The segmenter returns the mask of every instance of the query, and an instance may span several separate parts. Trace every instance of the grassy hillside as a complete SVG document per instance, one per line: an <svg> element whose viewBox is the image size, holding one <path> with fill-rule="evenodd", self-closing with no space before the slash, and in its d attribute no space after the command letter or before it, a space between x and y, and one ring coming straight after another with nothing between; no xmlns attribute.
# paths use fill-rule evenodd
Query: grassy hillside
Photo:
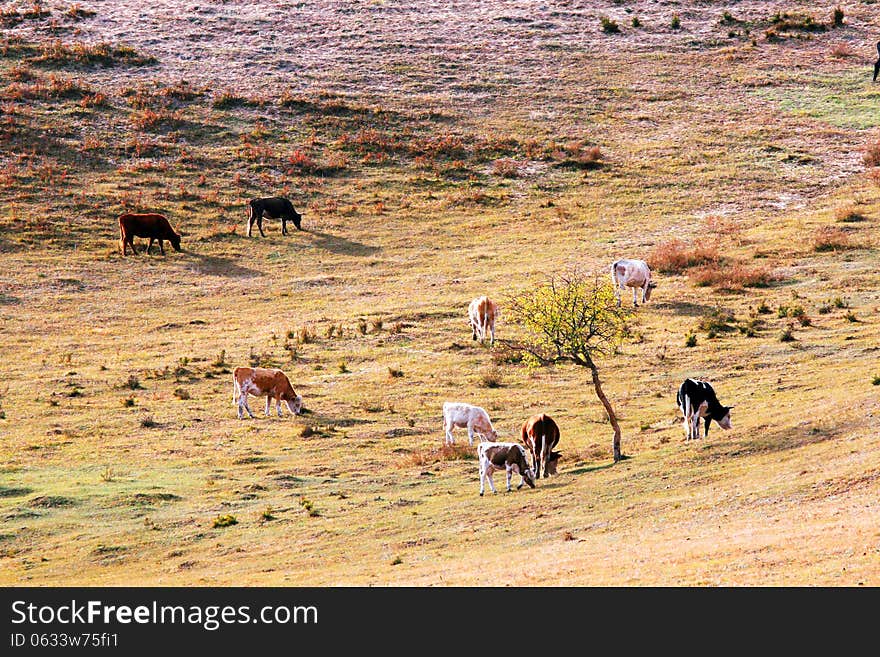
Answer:
<svg viewBox="0 0 880 657"><path fill-rule="evenodd" d="M871 3L854 3L835 26L832 4L747 2L702 4L592 3L451 3L226 3L182 10L173 3L0 4L0 338L5 372L0 391L0 583L35 585L880 585L880 544L876 505L880 488L880 303L877 230L880 217L880 83L870 83L880 20ZM649 304L632 312L630 336L617 355L600 362L606 392L620 415L626 461L611 463L611 430L585 372L573 367L530 369L501 347L472 343L465 310L473 297L488 293L502 306L496 335L504 341L522 335L503 313L508 296L571 267L602 273L618 257L646 258L659 283ZM444 448L440 405L450 399L487 407L503 440L514 440L528 415L547 411L561 427L561 474L530 489L480 498L475 452L461 431L455 448ZM231 368L250 364L282 367L304 399L305 415L266 418L254 398L255 420L238 421L232 402ZM732 410L733 431L713 427L707 440L685 443L674 392L688 376L708 379ZM163 211L183 234L184 252L121 257L116 216L123 211ZM245 204L250 197L288 195L304 216L302 233L268 220L265 237L245 237Z"/></svg>

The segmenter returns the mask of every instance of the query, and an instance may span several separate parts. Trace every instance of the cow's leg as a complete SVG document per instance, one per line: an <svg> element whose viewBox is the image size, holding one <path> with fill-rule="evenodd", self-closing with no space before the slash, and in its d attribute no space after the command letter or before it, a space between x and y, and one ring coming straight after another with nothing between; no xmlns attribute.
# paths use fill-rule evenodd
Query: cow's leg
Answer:
<svg viewBox="0 0 880 657"><path fill-rule="evenodd" d="M281 219L282 225L282 235L286 235L288 234L287 230L286 225L287 220L285 216L282 215Z"/></svg>
<svg viewBox="0 0 880 657"><path fill-rule="evenodd" d="M247 237L251 237L252 229L255 219L255 213L252 206L248 205L247 222L247 226L246 233Z"/></svg>
<svg viewBox="0 0 880 657"><path fill-rule="evenodd" d="M158 241L161 255L165 255L163 243L163 239L159 238Z"/></svg>
<svg viewBox="0 0 880 657"><path fill-rule="evenodd" d="M265 414L267 417L271 415L271 403L273 399L272 395L270 394L266 396Z"/></svg>
<svg viewBox="0 0 880 657"><path fill-rule="evenodd" d="M248 393L241 390L239 398L239 419L243 418L242 417L242 410L246 410L251 419L255 417L250 408L247 401Z"/></svg>
<svg viewBox="0 0 880 657"><path fill-rule="evenodd" d="M472 330L472 340L476 341L477 339L477 331L476 324L472 322L471 324Z"/></svg>
<svg viewBox="0 0 880 657"><path fill-rule="evenodd" d="M692 424L692 419L690 413L690 402L687 396L684 397L681 408L683 415L683 427L685 431L685 442L691 438L692 430L691 426Z"/></svg>
<svg viewBox="0 0 880 657"><path fill-rule="evenodd" d="M444 426L445 438L446 444L454 444L454 437L452 434L452 423L444 419Z"/></svg>
<svg viewBox="0 0 880 657"><path fill-rule="evenodd" d="M282 411L281 400L279 397L277 400L276 398L276 409L278 417L283 417Z"/></svg>
<svg viewBox="0 0 880 657"><path fill-rule="evenodd" d="M490 325L490 332L491 336L490 341L490 346L494 345L495 332L494 327L494 320Z"/></svg>
<svg viewBox="0 0 880 657"><path fill-rule="evenodd" d="M508 465L506 468L506 490L507 492L511 492L511 479L512 471L511 469Z"/></svg>
<svg viewBox="0 0 880 657"><path fill-rule="evenodd" d="M130 247L134 255L138 255L133 239L133 237L129 237L127 240L128 244Z"/></svg>
<svg viewBox="0 0 880 657"><path fill-rule="evenodd" d="M633 298L633 306L638 308L637 297L638 288L634 287L632 288Z"/></svg>
<svg viewBox="0 0 880 657"><path fill-rule="evenodd" d="M706 417L705 418L705 430L704 435L706 438L708 437L709 427L711 419L712 418L708 416Z"/></svg>
<svg viewBox="0 0 880 657"><path fill-rule="evenodd" d="M485 471L485 478L488 482L491 490L495 495L497 492L496 488L495 488L492 476L495 470L490 470L487 464Z"/></svg>
<svg viewBox="0 0 880 657"><path fill-rule="evenodd" d="M469 445L471 446L473 445L473 441L474 433L473 424L470 422L468 422L467 427L469 441Z"/></svg>
<svg viewBox="0 0 880 657"><path fill-rule="evenodd" d="M262 224L264 216L263 215L262 210L261 212L257 214L257 223L259 231L261 235L261 236L266 237L266 236L263 230Z"/></svg>

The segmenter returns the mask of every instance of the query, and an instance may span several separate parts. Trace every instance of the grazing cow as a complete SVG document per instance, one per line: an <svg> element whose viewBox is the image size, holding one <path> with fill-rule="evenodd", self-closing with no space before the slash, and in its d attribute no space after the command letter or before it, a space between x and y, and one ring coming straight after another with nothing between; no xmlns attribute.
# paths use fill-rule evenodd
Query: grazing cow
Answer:
<svg viewBox="0 0 880 657"><path fill-rule="evenodd" d="M271 403L274 397L278 416L282 417L281 401L284 401L292 415L300 414L302 407L302 398L294 390L287 376L280 369L274 369L243 367L236 367L233 373L233 405L238 405L238 419L243 419L243 411L246 410L251 418L255 418L248 405L247 400L248 395L261 396L267 396L265 411L268 417L270 414Z"/></svg>
<svg viewBox="0 0 880 657"><path fill-rule="evenodd" d="M651 281L651 272L646 262L642 260L632 259L621 259L614 262L611 267L611 275L618 306L622 305L622 290L626 287L632 288L633 294L633 305L637 308L637 290L642 289L642 304L650 300L651 292L657 285Z"/></svg>
<svg viewBox="0 0 880 657"><path fill-rule="evenodd" d="M494 345L495 329L495 321L498 315L498 311L497 304L486 296L483 296L473 299L468 308L469 322L473 332L473 340L478 340L482 343L484 342L488 331L490 335L490 345Z"/></svg>
<svg viewBox="0 0 880 657"><path fill-rule="evenodd" d="M506 491L511 492L511 474L518 473L521 477L521 481L516 488L520 490L524 483L535 489L534 478L523 446L515 443L497 442L486 442L479 445L477 449L480 475L480 496L484 495L484 483L488 481L491 491L497 493L493 481L492 476L496 470L506 469Z"/></svg>
<svg viewBox="0 0 880 657"><path fill-rule="evenodd" d="M475 433L479 435L481 442L485 440L493 441L497 440L497 432L493 427L488 414L483 408L465 403L449 402L443 402L443 420L446 444L454 444L454 438L451 430L456 427L461 428L467 428L470 445L473 445L473 437Z"/></svg>
<svg viewBox="0 0 880 657"><path fill-rule="evenodd" d="M722 429L731 429L730 411L733 406L722 406L717 399L715 391L709 383L688 378L684 381L677 392L677 404L684 417L685 440L700 439L700 419L705 417L705 436L708 436L710 421L714 419Z"/></svg>
<svg viewBox="0 0 880 657"><path fill-rule="evenodd" d="M282 235L287 235L286 223L291 220L296 228L302 231L301 224L302 216L295 210L292 204L288 199L280 197L271 197L252 199L248 204L248 215L247 236L250 237L253 224L256 222L261 236L266 237L262 227L263 217L282 220Z"/></svg>
<svg viewBox="0 0 880 657"><path fill-rule="evenodd" d="M877 43L878 55L878 60L874 63L873 81L877 81L878 73L880 73L880 42Z"/></svg>
<svg viewBox="0 0 880 657"><path fill-rule="evenodd" d="M557 474L558 461L562 454L551 450L558 444L560 436L559 428L553 419L545 414L539 414L531 417L523 424L521 432L521 440L532 455L533 468L536 479L541 479L542 464L544 465L544 477Z"/></svg>
<svg viewBox="0 0 880 657"><path fill-rule="evenodd" d="M154 241L158 240L161 255L165 255L162 241L167 240L177 252L181 251L180 245L181 235L175 232L169 221L164 215L152 213L139 214L125 213L118 217L120 232L120 244L122 255L126 256L126 245L130 245L133 254L138 254L133 241L134 237L150 238L146 251L148 255Z"/></svg>

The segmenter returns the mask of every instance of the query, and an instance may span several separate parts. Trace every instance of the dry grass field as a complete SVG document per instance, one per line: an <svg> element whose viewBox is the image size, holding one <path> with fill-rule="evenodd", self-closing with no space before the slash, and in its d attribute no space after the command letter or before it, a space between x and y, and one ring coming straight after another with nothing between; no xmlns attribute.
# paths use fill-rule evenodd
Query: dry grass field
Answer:
<svg viewBox="0 0 880 657"><path fill-rule="evenodd" d="M875 2L846 2L835 26L835 2L427 2L423 1L204 2L0 2L0 584L9 585L826 586L880 586L880 83L871 83L880 23ZM583 368L530 368L503 347L522 333L503 313L508 297L570 267L606 275L618 257L647 258L658 284L650 303L631 312L629 337L616 355L599 361L606 391L621 419L625 460L612 463L610 427ZM448 399L484 405L504 440L514 440L528 415L547 411L561 427L560 474L523 490L479 497L477 463L464 431L444 450L440 407ZM257 419L238 421L232 402L231 369L249 363L283 368L303 398L304 415L266 418L259 399L251 400ZM686 444L674 393L685 377L706 378L732 410L733 428ZM162 211L183 234L183 252L121 257L116 217L123 211ZM285 194L304 215L302 232L267 221L267 238L244 236L247 199ZM495 348L473 343L466 321L467 303L485 293L502 307Z"/></svg>

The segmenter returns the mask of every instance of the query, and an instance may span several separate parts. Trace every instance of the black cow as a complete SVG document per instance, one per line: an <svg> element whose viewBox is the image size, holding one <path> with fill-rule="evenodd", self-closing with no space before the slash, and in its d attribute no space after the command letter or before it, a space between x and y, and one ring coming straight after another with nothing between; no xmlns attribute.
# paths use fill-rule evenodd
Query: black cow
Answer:
<svg viewBox="0 0 880 657"><path fill-rule="evenodd" d="M709 383L688 378L682 383L677 394L677 404L684 417L684 426L687 440L700 438L700 419L705 417L705 436L708 436L710 421L714 419L723 430L732 428L730 417L731 406L724 406L719 403L714 390Z"/></svg>
<svg viewBox="0 0 880 657"><path fill-rule="evenodd" d="M281 197L251 199L248 206L248 217L247 236L250 237L253 224L257 223L261 236L266 237L261 224L264 217L272 219L282 219L282 234L287 235L286 223L291 220L298 230L302 230L301 225L302 216L295 210L292 204L288 199Z"/></svg>

